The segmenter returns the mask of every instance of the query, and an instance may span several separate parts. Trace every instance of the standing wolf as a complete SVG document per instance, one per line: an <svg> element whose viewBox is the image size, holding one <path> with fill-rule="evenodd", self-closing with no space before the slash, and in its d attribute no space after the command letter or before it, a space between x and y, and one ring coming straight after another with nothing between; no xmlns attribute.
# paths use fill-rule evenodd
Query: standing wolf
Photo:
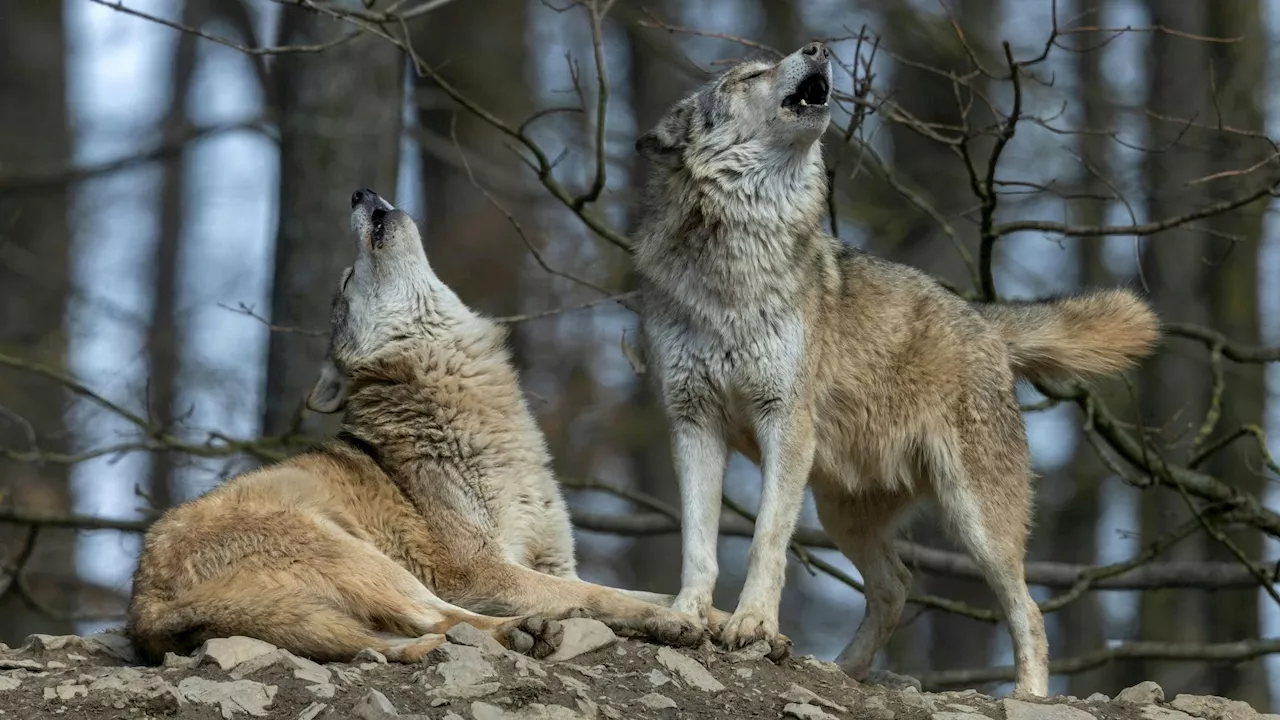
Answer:
<svg viewBox="0 0 1280 720"><path fill-rule="evenodd" d="M812 484L820 521L866 582L866 613L853 639L837 660L849 675L862 679L899 620L911 576L892 546L892 533L914 500L931 497L978 564L1006 612L1014 643L1019 691L1047 694L1047 649L1042 616L1026 589L1023 566L1031 502L1028 446L1015 392L1015 377L1067 377L1120 371L1148 352L1158 339L1158 320L1132 293L1114 290L1051 302L998 306L971 305L916 270L853 251L822 231L826 186L819 139L829 123L830 65L828 48L813 42L775 64L745 61L676 105L635 146L654 165L635 259L643 284L643 333L668 414L683 508L683 583L674 608L707 618L717 574L716 543L722 484L730 446L762 467L763 494L744 588L735 612L720 630L723 642L735 647L763 637L780 646L777 619L788 542L796 524L806 481Z"/></svg>
<svg viewBox="0 0 1280 720"><path fill-rule="evenodd" d="M147 533L134 580L127 631L146 657L157 661L168 651L185 653L212 636L249 635L318 660L347 660L367 646L398 660L414 662L443 641L442 632L462 621L492 632L501 643L542 656L559 642L558 618L586 613L623 632L678 645L698 643L704 630L694 617L670 610L671 597L606 588L577 579L569 515L551 470L544 440L521 393L502 327L472 312L431 270L414 220L367 189L352 197L356 260L344 273L333 305L329 358L307 403L321 413L345 409L342 433L319 449L234 478L205 496L168 511Z"/></svg>

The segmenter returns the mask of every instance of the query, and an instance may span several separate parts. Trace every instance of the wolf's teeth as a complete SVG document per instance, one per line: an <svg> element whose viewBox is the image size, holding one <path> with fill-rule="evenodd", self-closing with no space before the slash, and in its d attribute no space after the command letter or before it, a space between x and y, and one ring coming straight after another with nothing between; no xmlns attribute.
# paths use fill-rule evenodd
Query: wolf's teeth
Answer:
<svg viewBox="0 0 1280 720"><path fill-rule="evenodd" d="M808 106L808 104L805 99L801 98L799 105L803 107Z"/></svg>

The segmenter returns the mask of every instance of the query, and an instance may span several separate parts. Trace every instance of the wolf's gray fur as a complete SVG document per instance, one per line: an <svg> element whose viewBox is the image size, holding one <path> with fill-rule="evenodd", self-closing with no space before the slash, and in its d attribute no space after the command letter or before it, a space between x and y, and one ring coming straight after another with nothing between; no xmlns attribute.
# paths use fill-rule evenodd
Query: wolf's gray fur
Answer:
<svg viewBox="0 0 1280 720"><path fill-rule="evenodd" d="M706 617L717 573L716 542L722 483L730 446L762 466L763 492L746 582L735 613L720 630L722 642L737 647L763 637L779 645L777 619L787 545L796 523L806 481L813 487L821 522L866 580L866 615L838 661L849 674L862 679L899 620L910 576L891 544L892 533L916 498L934 498L1001 600L1013 635L1020 691L1047 694L1047 649L1041 613L1027 592L1022 568L1031 502L1028 448L1014 389L1015 374L1043 376L1114 372L1148 352L1158 337L1158 323L1148 307L1130 292L1106 291L1050 303L984 308L967 303L915 269L881 260L843 246L822 230L826 188L819 138L829 124L830 67L827 47L813 42L777 63L745 61L676 105L635 145L654 165L635 258L643 284L643 334L670 422L683 511L683 583L674 608Z"/></svg>

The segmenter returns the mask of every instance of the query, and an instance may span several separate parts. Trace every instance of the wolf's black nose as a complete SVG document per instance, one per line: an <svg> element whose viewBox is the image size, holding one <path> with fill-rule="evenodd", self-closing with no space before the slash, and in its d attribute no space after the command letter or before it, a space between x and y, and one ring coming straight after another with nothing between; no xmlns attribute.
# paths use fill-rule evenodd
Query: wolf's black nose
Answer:
<svg viewBox="0 0 1280 720"><path fill-rule="evenodd" d="M351 200L352 209L354 208L366 200L371 200L377 196L376 192L367 188L357 189L352 195Z"/></svg>
<svg viewBox="0 0 1280 720"><path fill-rule="evenodd" d="M829 58L829 51L823 42L814 42L807 45L802 48L802 54L824 60Z"/></svg>

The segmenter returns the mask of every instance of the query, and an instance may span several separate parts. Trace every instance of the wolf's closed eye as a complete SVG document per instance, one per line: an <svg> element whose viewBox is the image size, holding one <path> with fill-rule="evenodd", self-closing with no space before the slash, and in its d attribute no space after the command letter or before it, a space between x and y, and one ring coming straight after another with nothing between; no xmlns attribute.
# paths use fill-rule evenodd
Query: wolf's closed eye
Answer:
<svg viewBox="0 0 1280 720"><path fill-rule="evenodd" d="M740 78L740 82L746 82L752 80L761 76L768 72L767 70L761 70L756 72L752 73Z"/></svg>

